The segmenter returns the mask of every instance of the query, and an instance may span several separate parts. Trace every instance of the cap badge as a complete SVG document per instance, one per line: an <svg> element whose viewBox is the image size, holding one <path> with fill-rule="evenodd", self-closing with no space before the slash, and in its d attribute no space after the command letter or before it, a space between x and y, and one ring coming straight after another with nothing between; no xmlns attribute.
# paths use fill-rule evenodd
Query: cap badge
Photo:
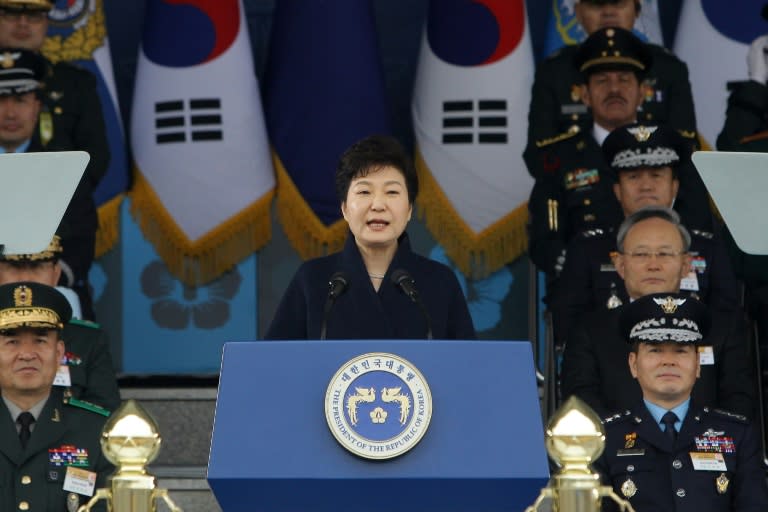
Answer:
<svg viewBox="0 0 768 512"><path fill-rule="evenodd" d="M0 57L0 66L5 69L11 68L14 66L16 59L20 58L20 52L13 53L6 51Z"/></svg>
<svg viewBox="0 0 768 512"><path fill-rule="evenodd" d="M627 131L635 137L638 142L646 142L650 137L657 129L659 127L653 126L636 126L638 127L628 128Z"/></svg>
<svg viewBox="0 0 768 512"><path fill-rule="evenodd" d="M25 307L32 306L32 293L31 289L24 285L17 287L14 291L14 303L15 307Z"/></svg>
<svg viewBox="0 0 768 512"><path fill-rule="evenodd" d="M653 298L655 303L659 305L666 314L674 314L679 306L685 303L687 299L676 299L671 296L669 296L663 299L659 298Z"/></svg>

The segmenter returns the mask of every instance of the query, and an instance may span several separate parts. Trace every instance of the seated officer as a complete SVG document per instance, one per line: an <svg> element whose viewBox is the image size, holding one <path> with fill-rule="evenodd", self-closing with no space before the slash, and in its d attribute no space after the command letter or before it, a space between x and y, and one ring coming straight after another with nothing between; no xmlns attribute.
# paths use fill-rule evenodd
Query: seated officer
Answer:
<svg viewBox="0 0 768 512"><path fill-rule="evenodd" d="M603 145L603 153L615 178L613 190L625 217L648 205L676 208L686 225L687 211L677 199L679 189L692 173L689 146L677 132L662 125L649 125L635 124L618 128L607 137ZM616 252L615 241L619 223L602 229L588 230L576 237L568 246L568 258L561 273L558 288L549 303L556 332L562 334L561 341L585 313L599 309L616 307L627 301L628 296L611 260ZM740 305L738 286L725 245L719 237L710 232L691 228L691 245L692 269L681 281L680 289L695 295L713 310L737 310Z"/></svg>
<svg viewBox="0 0 768 512"><path fill-rule="evenodd" d="M101 453L100 436L109 412L90 403L65 398L61 390L53 386L60 360L64 356L65 348L60 336L64 324L70 319L70 306L64 297L52 287L31 282L0 285L0 426L0 511L37 510L51 512L77 510L79 503L85 503L96 488L104 486L112 467Z"/></svg>
<svg viewBox="0 0 768 512"><path fill-rule="evenodd" d="M0 0L0 48L19 48L32 52L42 60L45 72L44 89L40 94L42 105L36 139L42 149L30 149L37 151L56 151L81 150L90 153L89 163L62 220L61 229L65 251L63 258L72 270L74 281L61 283L73 288L79 295L85 319L94 319L88 285L88 273L94 257L96 231L99 223L93 194L107 171L110 159L110 154L105 125L95 77L92 73L63 60L54 63L43 56L41 52L49 25L49 13L56 3L49 0ZM59 14L67 7L60 7Z"/></svg>
<svg viewBox="0 0 768 512"><path fill-rule="evenodd" d="M57 377L55 385L63 387L66 396L89 401L111 410L116 409L120 404L120 396L106 332L93 322L72 319L65 324L62 335L66 348ZM34 254L0 254L0 285L22 281L32 281L50 286L55 286L61 273L59 258L63 250L58 236L54 236L53 240L43 252Z"/></svg>
<svg viewBox="0 0 768 512"><path fill-rule="evenodd" d="M712 512L723 511L755 512L768 510L768 490L757 433L753 425L743 416L723 410L696 405L691 399L691 392L700 374L700 359L697 347L707 336L708 312L702 304L686 295L661 293L644 296L626 307L621 316L621 337L631 346L627 360L632 376L638 383L643 395L630 410L605 419L606 443L604 453L594 465L615 492L628 500L637 512L678 511Z"/></svg>
<svg viewBox="0 0 768 512"><path fill-rule="evenodd" d="M524 156L530 172L536 179L529 201L529 253L535 265L552 279L556 278L564 265L567 243L582 231L618 225L624 217L612 191L611 174L600 147L610 132L619 127L636 122L638 118L638 109L644 100L647 89L643 81L652 62L652 56L646 45L631 33L619 28L608 28L595 31L579 48L572 59L584 79L584 84L580 88L581 101L591 109L592 126L585 130L575 130L541 141L527 148ZM681 191L681 196L701 218L695 225L712 226L706 192L698 177L697 182Z"/></svg>
<svg viewBox="0 0 768 512"><path fill-rule="evenodd" d="M528 120L528 146L533 147L537 142L574 129L588 129L591 121L588 109L580 94L583 78L573 64L578 45L567 45L544 59L537 67L533 85ZM664 123L676 129L691 133L696 131L695 113L687 65L662 46L645 43L654 60L644 79L645 93L639 108L639 119L645 122ZM617 27L631 31L640 13L641 5L640 0L575 0L574 10L576 18L587 35L608 27Z"/></svg>
<svg viewBox="0 0 768 512"><path fill-rule="evenodd" d="M691 238L676 212L669 208L649 206L629 216L619 228L617 243L618 253L615 258L615 270L623 281L620 286L627 291L628 299L622 306L612 309L600 309L586 315L569 336L563 354L561 378L561 389L563 400L575 394L601 415L631 407L641 399L641 391L637 382L633 380L625 364L629 348L621 339L618 327L620 313L631 302L654 293L680 293L681 281L690 274L692 257L689 251ZM709 334L699 348L701 377L693 390L694 401L699 404L723 407L751 417L754 415L755 379L754 373L748 363L746 327L743 314L739 312L713 312Z"/></svg>

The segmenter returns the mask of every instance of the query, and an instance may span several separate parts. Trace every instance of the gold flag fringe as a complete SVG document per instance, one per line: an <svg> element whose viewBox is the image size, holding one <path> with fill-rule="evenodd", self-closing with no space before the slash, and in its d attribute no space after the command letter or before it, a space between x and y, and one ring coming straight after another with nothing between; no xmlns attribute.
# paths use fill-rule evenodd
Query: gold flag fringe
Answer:
<svg viewBox="0 0 768 512"><path fill-rule="evenodd" d="M131 213L148 241L152 244L171 273L184 283L193 286L203 285L218 277L254 252L262 248L269 240L271 236L270 206L275 192L269 192L246 208L206 234L195 242L190 241L163 206L160 200L146 179L135 169L134 185L129 195L131 202Z"/></svg>
<svg viewBox="0 0 768 512"><path fill-rule="evenodd" d="M319 219L311 208L306 202L285 168L277 153L273 151L273 162L277 178L277 197L276 201L278 217L285 233L291 245L304 260L329 254L342 250L348 231L347 222L342 218L328 227Z"/></svg>
<svg viewBox="0 0 768 512"><path fill-rule="evenodd" d="M445 250L448 256L465 275L474 279L484 278L520 256L527 250L527 240L526 225L528 217L527 203L522 204L508 214L479 233L475 233L456 211L432 174L417 148L415 161L418 174L420 191L417 200L419 218L424 220L428 229Z"/></svg>
<svg viewBox="0 0 768 512"><path fill-rule="evenodd" d="M121 193L100 206L98 209L98 229L96 234L95 249L95 257L99 258L113 248L119 237L119 228L120 208L125 194Z"/></svg>

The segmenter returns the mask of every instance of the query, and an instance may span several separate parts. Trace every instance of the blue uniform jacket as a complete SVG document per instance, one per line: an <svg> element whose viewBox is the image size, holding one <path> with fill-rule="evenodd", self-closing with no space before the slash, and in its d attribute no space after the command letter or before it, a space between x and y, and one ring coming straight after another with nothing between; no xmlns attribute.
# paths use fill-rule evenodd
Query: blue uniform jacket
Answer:
<svg viewBox="0 0 768 512"><path fill-rule="evenodd" d="M264 339L282 340L319 339L323 320L323 311L328 295L330 277L337 272L344 272L349 283L347 289L335 302L328 317L326 338L331 339L426 339L427 327L425 318L417 304L411 301L391 279L392 271L402 268L411 275L429 315L434 339L475 339L476 335L464 296L454 272L446 266L412 252L407 234L400 236L398 248L378 292L374 289L353 236L349 235L342 251L328 256L307 261L300 266L281 301Z"/></svg>
<svg viewBox="0 0 768 512"><path fill-rule="evenodd" d="M674 445L668 440L643 403L638 407L605 420L606 442L605 451L595 465L607 484L613 486L615 492L629 501L637 512L763 512L768 510L768 491L756 429L742 416L715 409L692 407L686 415ZM726 469L695 469L692 461L706 451L711 456L722 456ZM604 510L614 510L615 505L603 499Z"/></svg>

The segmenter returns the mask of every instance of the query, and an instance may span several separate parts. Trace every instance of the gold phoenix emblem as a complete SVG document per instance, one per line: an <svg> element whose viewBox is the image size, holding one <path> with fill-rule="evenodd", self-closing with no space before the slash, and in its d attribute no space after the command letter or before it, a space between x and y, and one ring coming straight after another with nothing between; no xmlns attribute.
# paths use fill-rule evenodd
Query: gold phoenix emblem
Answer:
<svg viewBox="0 0 768 512"><path fill-rule="evenodd" d="M357 425L358 421L357 412L359 402L369 403L375 401L376 397L376 393L373 387L369 389L357 387L355 390L355 394L349 396L347 400L347 410L352 426Z"/></svg>
<svg viewBox="0 0 768 512"><path fill-rule="evenodd" d="M636 126L638 127L629 128L627 131L635 137L638 142L644 142L648 140L653 133L657 130L657 126Z"/></svg>
<svg viewBox="0 0 768 512"><path fill-rule="evenodd" d="M381 393L382 402L383 401L387 403L396 402L399 404L400 412L400 416L399 420L402 426L406 424L411 405L410 398L406 395L400 394L402 387L397 387L395 388L382 388Z"/></svg>
<svg viewBox="0 0 768 512"><path fill-rule="evenodd" d="M676 299L670 296L663 299L658 298L654 298L654 302L658 304L666 314L674 314L679 306L685 303L686 299Z"/></svg>
<svg viewBox="0 0 768 512"><path fill-rule="evenodd" d="M629 449L634 447L636 438L637 438L637 434L633 432L634 433L626 434L625 437L625 449Z"/></svg>
<svg viewBox="0 0 768 512"><path fill-rule="evenodd" d="M19 307L32 306L32 293L31 289L24 285L17 287L14 291L14 306Z"/></svg>

